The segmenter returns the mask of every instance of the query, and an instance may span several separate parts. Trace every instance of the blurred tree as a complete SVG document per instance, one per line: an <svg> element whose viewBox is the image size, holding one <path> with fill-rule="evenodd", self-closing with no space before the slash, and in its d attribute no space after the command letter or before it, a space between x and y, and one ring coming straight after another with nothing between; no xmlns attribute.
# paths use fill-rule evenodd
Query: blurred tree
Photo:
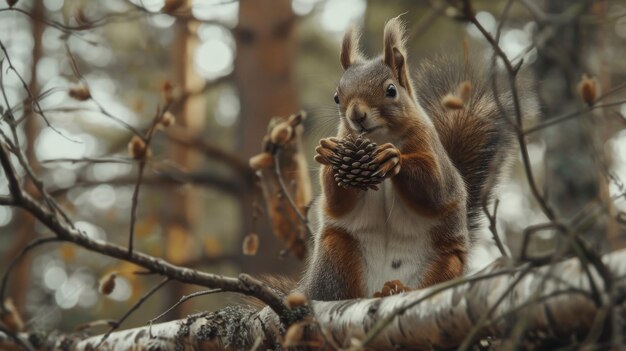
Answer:
<svg viewBox="0 0 626 351"><path fill-rule="evenodd" d="M258 153L270 119L275 116L287 116L299 110L299 90L296 84L295 71L296 36L295 31L296 18L292 10L291 0L257 0L255 1L240 1L239 6L239 22L234 31L237 51L234 70L235 82L238 90L241 109L238 136L238 152L243 158L248 158ZM261 236L261 242L257 256L266 257L260 264L258 260L243 269L261 273L277 266L274 258L281 248L277 241L273 239L266 219L262 215L255 228ZM244 230L251 230L252 194L243 200L246 225Z"/></svg>
<svg viewBox="0 0 626 351"><path fill-rule="evenodd" d="M597 169L588 166L594 162L588 148L588 140L584 130L585 126L581 119L573 119L554 128L545 128L542 139L546 146L546 194L561 216L571 217L598 194L598 178ZM576 16L568 26L559 26L549 21L537 22L539 32L546 28L554 32L540 50L534 67L538 77L543 77L543 84L539 85L541 101L544 110L543 119L549 119L581 108L582 104L575 88L582 74L586 69L583 59L584 36L581 30L580 16ZM586 13L590 3L578 2L545 1L545 11L549 14L562 14L572 12Z"/></svg>
<svg viewBox="0 0 626 351"><path fill-rule="evenodd" d="M39 116L32 112L33 102L27 96L23 103L24 108L23 112L25 118L23 123L24 137L23 149L30 166L34 171L38 171L38 164L35 154L35 143L39 130ZM5 267L29 241L36 237L34 218L29 214L19 211L16 220L17 228L12 246L8 251L4 259ZM9 294L13 299L18 309L24 311L28 288L31 279L30 270L31 258L27 257L20 261L15 270L13 282L10 286ZM45 26L44 21L30 21L33 41L33 46L31 58L30 77L28 87L33 97L38 97L40 91L37 72L37 66L42 56L42 36ZM32 2L31 15L36 18L45 18L46 14L43 0L37 0ZM39 195L31 181L27 180L25 186L29 193Z"/></svg>
<svg viewBox="0 0 626 351"><path fill-rule="evenodd" d="M185 128L190 138L198 138L203 134L206 118L206 105L204 96L193 92L201 91L205 84L205 80L199 76L194 68L194 55L198 46L198 39L197 32L200 22L192 17L178 19L175 24L176 36L172 43L172 50L171 55L174 80L174 85L181 91L181 99L177 107L173 112L179 125ZM166 256L169 261L178 264L184 264L202 253L196 249L202 246L198 244L202 232L197 224L206 210L202 196L191 186L179 188L172 188L166 205L159 209L162 213L161 218L165 218L164 231L166 246ZM168 156L177 166L188 172L197 169L203 160L201 156L188 147L170 143L168 152ZM186 294L185 286L178 284L170 284L166 289L168 293L167 301L168 305L173 305L181 296ZM176 315L185 315L181 308ZM187 1L190 6L192 1Z"/></svg>

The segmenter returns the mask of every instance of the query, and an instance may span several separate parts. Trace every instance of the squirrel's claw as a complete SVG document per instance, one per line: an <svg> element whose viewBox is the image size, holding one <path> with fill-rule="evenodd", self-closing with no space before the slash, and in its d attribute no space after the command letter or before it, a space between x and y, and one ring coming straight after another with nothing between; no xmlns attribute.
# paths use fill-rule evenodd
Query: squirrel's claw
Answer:
<svg viewBox="0 0 626 351"><path fill-rule="evenodd" d="M404 285L400 280L396 280L386 282L380 291L374 293L373 297L377 298L378 297L383 297L390 296L394 295L413 290L413 289L409 287Z"/></svg>
<svg viewBox="0 0 626 351"><path fill-rule="evenodd" d="M392 177L396 175L400 172L400 151L392 144L388 143L380 146L379 150L373 160L373 162L380 165L378 171L374 173L376 175L380 174L386 178Z"/></svg>
<svg viewBox="0 0 626 351"><path fill-rule="evenodd" d="M315 155L314 160L319 163L323 165L331 165L329 158L333 156L335 152L335 149L337 145L338 139L334 138L326 138L320 140L320 144L315 150L317 154Z"/></svg>
<svg viewBox="0 0 626 351"><path fill-rule="evenodd" d="M323 156L319 154L318 154L314 156L314 160L319 163L323 165L329 166L331 165L329 161Z"/></svg>
<svg viewBox="0 0 626 351"><path fill-rule="evenodd" d="M384 177L387 178L392 177L396 175L400 172L400 161L398 157L394 157L384 162L380 167L379 171L376 172L376 174L380 174Z"/></svg>
<svg viewBox="0 0 626 351"><path fill-rule="evenodd" d="M325 138L320 140L320 146L322 146L324 148L330 149L334 151L334 150L337 146L339 141L340 140L334 137L330 137L332 138Z"/></svg>

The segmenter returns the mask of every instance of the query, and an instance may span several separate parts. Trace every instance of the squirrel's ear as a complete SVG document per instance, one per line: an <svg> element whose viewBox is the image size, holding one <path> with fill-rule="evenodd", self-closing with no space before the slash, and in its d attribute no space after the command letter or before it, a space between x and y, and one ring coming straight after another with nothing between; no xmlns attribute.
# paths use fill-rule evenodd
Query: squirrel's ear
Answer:
<svg viewBox="0 0 626 351"><path fill-rule="evenodd" d="M408 69L406 63L406 54L404 32L404 27L402 22L399 17L393 18L386 23L384 30L384 61L393 71L400 84L406 89L410 91L412 90L410 85Z"/></svg>
<svg viewBox="0 0 626 351"><path fill-rule="evenodd" d="M344 34L342 41L341 47L340 60L342 66L344 70L346 69L355 62L362 59L362 56L359 50L359 38L360 36L357 30L353 27L349 27Z"/></svg>

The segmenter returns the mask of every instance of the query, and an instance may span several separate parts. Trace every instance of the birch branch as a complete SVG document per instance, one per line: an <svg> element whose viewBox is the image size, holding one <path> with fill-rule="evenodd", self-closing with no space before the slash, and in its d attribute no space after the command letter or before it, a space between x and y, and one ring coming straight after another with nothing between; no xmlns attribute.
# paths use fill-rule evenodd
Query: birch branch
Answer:
<svg viewBox="0 0 626 351"><path fill-rule="evenodd" d="M504 260L497 261L475 276L462 278L443 290L442 285L384 298L323 302L312 302L317 326L303 343L308 345L325 342L336 347L357 346L381 320L393 316L393 320L368 343L368 348L379 349L401 348L406 349L454 348L461 344L469 332L498 299L505 295L476 336L500 338L506 337L515 326L518 318L525 318L527 332L542 336L545 341L571 341L573 336L585 337L603 308L593 302L587 274L583 270L579 260L572 258L554 265L533 268L520 279L521 270L511 273ZM121 351L134 349L185 350L249 349L254 345L261 345L265 348L274 348L281 338L277 334L281 329L278 318L268 307L258 311L245 307L235 306L153 326L151 339L148 326L112 333L100 349ZM38 350L52 349L63 343L73 345L75 350L89 350L101 340L101 336L53 335L35 344L33 335L22 334L22 340ZM622 277L626 275L626 248L607 255L602 259L616 279L615 284L623 285ZM15 341L0 333L0 348L14 346ZM623 304L624 296L617 296L616 304ZM517 284L511 289L511 283L517 280ZM543 285L543 289L538 292L537 288Z"/></svg>

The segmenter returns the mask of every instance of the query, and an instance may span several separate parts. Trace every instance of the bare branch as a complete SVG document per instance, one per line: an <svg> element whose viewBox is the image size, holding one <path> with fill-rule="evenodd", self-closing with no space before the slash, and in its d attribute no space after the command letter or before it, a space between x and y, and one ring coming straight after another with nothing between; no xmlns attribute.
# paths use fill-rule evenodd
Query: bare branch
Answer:
<svg viewBox="0 0 626 351"><path fill-rule="evenodd" d="M35 201L29 195L25 194L16 205L22 208L30 213L55 233L60 240L68 241L86 249L101 254L133 263L146 269L151 272L162 275L171 279L186 283L203 286L210 288L219 288L225 291L241 293L255 297L268 304L279 316L284 317L288 322L289 310L283 303L282 296L267 287L261 282L251 279L226 277L177 266L160 259L135 251L131 252L120 246L105 242L93 240L76 229L58 221L55 215Z"/></svg>
<svg viewBox="0 0 626 351"><path fill-rule="evenodd" d="M301 341L302 345L323 339L324 335L333 343L342 348L367 346L373 349L450 349L459 347L470 330L476 326L476 312L485 311L496 305L486 323L475 333L476 337L505 337L511 331L509 323L494 323L500 319L526 313L523 320L528 330L541 333L556 342L566 340L574 333L587 333L600 310L589 297L589 285L581 270L581 264L576 258L549 266L528 268L528 273L515 269L516 273L511 275L512 269L501 266L502 261L496 262L482 272L464 282L448 282L425 289L384 298L320 302L312 302L317 327L312 327L308 336ZM150 345L166 351L173 350L182 343L189 346L190 350L235 348L248 350L260 339L264 347L275 349L277 341L278 320L268 308L258 311L242 307L229 307L219 311L196 314L185 319L151 326L156 339L150 337L149 326L113 333L107 340L107 348L123 350ZM608 255L603 258L613 275L622 276L626 274L626 249ZM67 340L78 351L92 349L102 336ZM568 284L546 277L549 271L553 277L567 277ZM49 345L59 341L59 335L53 336L44 344ZM379 328L382 322L391 320L385 328ZM549 284L540 284L548 279ZM0 333L0 346L3 341Z"/></svg>
<svg viewBox="0 0 626 351"><path fill-rule="evenodd" d="M24 247L12 260L4 274L2 280L0 287L0 309L5 311L4 303L5 299L6 289L9 277L12 270L23 257L31 250L41 245L54 242L60 242L64 240L54 237L50 237L48 238L42 238L36 239Z"/></svg>
<svg viewBox="0 0 626 351"><path fill-rule="evenodd" d="M153 318L148 321L149 325L152 326L154 322L160 319L164 316L183 303L188 300L196 297L201 296L217 293L223 291L220 289L212 289L208 290L199 291L188 295L185 295L179 299L179 301L157 316Z"/></svg>
<svg viewBox="0 0 626 351"><path fill-rule="evenodd" d="M166 133L170 140L178 144L193 148L205 155L209 159L218 161L223 163L245 178L253 179L254 173L248 164L236 156L209 142L203 138L198 136L191 136L189 132L181 128L172 128Z"/></svg>
<svg viewBox="0 0 626 351"><path fill-rule="evenodd" d="M0 146L0 162L4 172L9 184L9 190L15 202L21 201L22 196L22 190L20 186L19 180L17 178L9 157L9 155L6 149L6 146L2 143Z"/></svg>
<svg viewBox="0 0 626 351"><path fill-rule="evenodd" d="M111 327L102 337L101 341L96 345L95 349L99 348L113 331L117 330L125 320L157 291L166 284L172 280L169 278L164 278L161 282L157 284L147 292L121 317L116 321L113 322Z"/></svg>

